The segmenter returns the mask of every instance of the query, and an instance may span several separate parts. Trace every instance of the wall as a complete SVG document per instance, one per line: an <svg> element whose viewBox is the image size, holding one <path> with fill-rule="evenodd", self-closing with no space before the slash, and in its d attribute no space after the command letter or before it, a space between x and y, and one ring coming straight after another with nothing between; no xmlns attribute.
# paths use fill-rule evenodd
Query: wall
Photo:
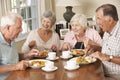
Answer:
<svg viewBox="0 0 120 80"><path fill-rule="evenodd" d="M82 6L77 7L73 7L73 12L78 13L80 13L85 14L89 19L89 17L93 17L95 14L95 12L96 8L103 4L107 3L114 4L117 8L119 16L120 19L120 0L79 0L81 5ZM57 21L62 20L64 20L63 15L63 14L65 11L65 7L56 6L56 11Z"/></svg>

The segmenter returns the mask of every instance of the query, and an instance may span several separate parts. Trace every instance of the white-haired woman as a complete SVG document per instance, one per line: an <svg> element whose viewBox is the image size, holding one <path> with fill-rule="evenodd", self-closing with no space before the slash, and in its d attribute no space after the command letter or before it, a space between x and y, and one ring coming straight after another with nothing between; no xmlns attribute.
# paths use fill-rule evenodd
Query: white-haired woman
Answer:
<svg viewBox="0 0 120 80"><path fill-rule="evenodd" d="M55 51L59 50L60 42L60 41L59 37L57 33L52 31L51 29L54 24L56 21L56 17L54 13L50 11L45 11L42 16L42 21L41 26L37 29L30 32L28 36L26 41L25 42L22 47L22 52L27 52L32 48L36 47L38 50L42 50L46 49Z"/></svg>
<svg viewBox="0 0 120 80"><path fill-rule="evenodd" d="M74 49L72 48L77 49L84 49L88 43L89 42L95 43L99 45L101 45L102 40L99 34L96 30L92 29L87 26L87 18L83 15L77 14L73 16L70 22L71 27L71 31L66 34L63 45L62 46L62 50Z"/></svg>

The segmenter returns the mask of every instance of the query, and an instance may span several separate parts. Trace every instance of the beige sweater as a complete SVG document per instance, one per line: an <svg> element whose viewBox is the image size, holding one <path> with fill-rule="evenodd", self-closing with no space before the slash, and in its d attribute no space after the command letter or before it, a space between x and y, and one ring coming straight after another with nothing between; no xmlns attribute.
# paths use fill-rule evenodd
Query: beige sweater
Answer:
<svg viewBox="0 0 120 80"><path fill-rule="evenodd" d="M60 48L60 40L58 34L55 32L53 32L52 37L46 42L45 42L40 38L38 33L37 30L34 30L30 32L25 42L22 47L22 52L25 53L29 51L30 49L28 45L29 45L29 41L30 42L33 40L35 40L37 45L37 49L42 50L45 48L50 49L51 49L52 44L53 45L56 45L57 46L57 50L61 49Z"/></svg>

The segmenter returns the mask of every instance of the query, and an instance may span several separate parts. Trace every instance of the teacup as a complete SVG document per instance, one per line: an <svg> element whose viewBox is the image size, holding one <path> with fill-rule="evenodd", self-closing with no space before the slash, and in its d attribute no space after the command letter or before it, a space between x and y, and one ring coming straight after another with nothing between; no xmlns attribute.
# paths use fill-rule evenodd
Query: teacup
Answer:
<svg viewBox="0 0 120 80"><path fill-rule="evenodd" d="M48 58L51 59L55 59L56 57L56 52L49 52L48 54Z"/></svg>
<svg viewBox="0 0 120 80"><path fill-rule="evenodd" d="M72 68L76 68L77 64L76 65L76 61L67 61L66 64L67 68L74 69Z"/></svg>
<svg viewBox="0 0 120 80"><path fill-rule="evenodd" d="M62 51L62 57L65 58L69 58L71 56L70 51Z"/></svg>
<svg viewBox="0 0 120 80"><path fill-rule="evenodd" d="M47 61L45 64L45 69L49 69L47 70L51 69L49 70L54 69L55 65L54 67L54 62Z"/></svg>

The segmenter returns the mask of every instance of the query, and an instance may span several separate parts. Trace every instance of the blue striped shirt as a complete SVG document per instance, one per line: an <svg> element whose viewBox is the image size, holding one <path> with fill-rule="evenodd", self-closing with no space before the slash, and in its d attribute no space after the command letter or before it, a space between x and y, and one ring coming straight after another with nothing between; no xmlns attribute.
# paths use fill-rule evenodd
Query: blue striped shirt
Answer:
<svg viewBox="0 0 120 80"><path fill-rule="evenodd" d="M11 44L8 44L5 40L1 32L0 33L0 65L6 65L13 64L17 63L19 58L18 59L18 54L16 50L15 43L15 41L12 41Z"/></svg>

